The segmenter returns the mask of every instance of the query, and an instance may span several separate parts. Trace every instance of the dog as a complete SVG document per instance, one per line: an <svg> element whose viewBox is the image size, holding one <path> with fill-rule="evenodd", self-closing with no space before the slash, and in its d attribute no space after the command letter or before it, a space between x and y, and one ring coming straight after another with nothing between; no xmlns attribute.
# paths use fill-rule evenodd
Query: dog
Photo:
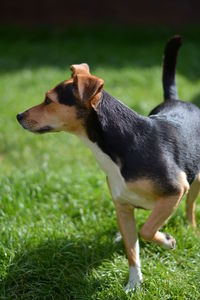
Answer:
<svg viewBox="0 0 200 300"><path fill-rule="evenodd" d="M142 281L142 275L139 254L139 245L136 224L134 214L135 208L147 209L152 211L146 222L140 230L141 237L148 242L154 242L169 249L175 249L176 240L170 235L159 231L160 228L176 209L184 195L188 192L186 203L186 215L189 222L195 227L195 201L200 190L200 110L194 105L178 99L176 80L176 64L178 51L182 43L181 36L174 36L167 43L164 50L163 73L164 102L152 110L148 117L140 115L116 99L104 90L104 80L90 74L89 66L85 63L70 66L72 73L71 78L60 83L46 93L44 102L17 115L17 119L24 128L34 133L40 133L66 131L77 135L92 151L101 167L107 176L107 182L116 210L118 226L124 242L129 265L129 278L126 287L126 291L134 290Z"/></svg>

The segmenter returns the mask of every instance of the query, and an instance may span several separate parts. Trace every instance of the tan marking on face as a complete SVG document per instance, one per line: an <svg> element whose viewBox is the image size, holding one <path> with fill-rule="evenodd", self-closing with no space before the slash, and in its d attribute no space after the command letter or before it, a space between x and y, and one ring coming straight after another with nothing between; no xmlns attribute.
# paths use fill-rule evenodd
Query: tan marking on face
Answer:
<svg viewBox="0 0 200 300"><path fill-rule="evenodd" d="M53 131L67 131L79 135L85 135L85 131L82 122L82 120L77 117L77 108L74 106L70 106L59 103L57 95L53 89L45 94L52 101L50 104L46 105L43 103L32 108L31 108L25 112L25 117L23 121L23 126L27 129L34 132L44 127L49 126L53 128Z"/></svg>
<svg viewBox="0 0 200 300"><path fill-rule="evenodd" d="M20 123L24 128L34 132L41 131L39 132L56 131L67 131L79 135L86 136L86 131L84 127L83 110L86 116L90 112L92 107L96 109L99 103L101 96L101 92L103 88L103 80L97 77L90 75L89 68L87 64L81 64L79 65L72 65L72 71L74 72L74 76L68 80L61 83L61 85L65 85L73 83L73 92L76 99L77 97L77 103L73 105L65 105L64 103L60 103L58 98L59 96L56 91L57 86L51 89L46 93L46 97L52 101L49 103L41 103L41 104L31 108L24 113L24 118ZM80 105L78 105L78 101L80 101ZM81 95L85 97L81 97Z"/></svg>

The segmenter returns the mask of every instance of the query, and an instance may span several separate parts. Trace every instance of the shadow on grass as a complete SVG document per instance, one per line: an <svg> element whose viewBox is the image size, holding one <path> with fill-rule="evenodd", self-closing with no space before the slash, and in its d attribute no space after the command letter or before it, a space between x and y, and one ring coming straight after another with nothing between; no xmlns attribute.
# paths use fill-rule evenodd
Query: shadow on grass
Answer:
<svg viewBox="0 0 200 300"><path fill-rule="evenodd" d="M117 69L126 67L135 68L146 68L154 66L161 66L163 50L167 39L175 33L173 29L141 28L135 28L125 27L120 28L107 26L103 26L95 28L91 27L86 27L61 30L49 29L10 29L0 28L1 41L0 54L0 73L7 72L11 72L24 69L34 69L45 66L50 66L61 69L67 70L71 64L76 63L87 62L93 68L107 68L111 67ZM200 60L199 28L181 32L185 39L185 44L181 51L181 62L178 67L179 72L192 80L196 79L200 77L200 65L196 63Z"/></svg>
<svg viewBox="0 0 200 300"><path fill-rule="evenodd" d="M111 259L114 252L124 252L122 243L113 243L112 239L101 242L101 238L95 237L94 241L88 242L83 240L62 238L48 241L39 245L35 248L29 249L17 254L8 271L8 274L2 285L1 299L91 299L92 295L99 289L101 289L101 279L96 279L91 274L92 270L99 266L104 260Z"/></svg>
<svg viewBox="0 0 200 300"><path fill-rule="evenodd" d="M125 256L125 252L123 242L113 243L113 232L109 231L98 232L92 239L84 238L63 238L50 239L34 247L27 247L16 255L7 272L7 276L1 284L0 295L1 300L6 299L62 299L96 299L97 292L110 286L113 283L111 277L118 276L118 272L112 263L115 254L120 254ZM140 247L143 252L143 260L148 259L155 260L155 254L161 253L163 258L168 256L168 252L160 247L149 245L140 238ZM179 231L177 224L177 217L179 218L178 223L184 227L186 223L182 212L170 218L169 225ZM109 262L109 265L102 271L99 270L104 262ZM163 231L171 234L164 226ZM109 275L114 272L117 275Z"/></svg>

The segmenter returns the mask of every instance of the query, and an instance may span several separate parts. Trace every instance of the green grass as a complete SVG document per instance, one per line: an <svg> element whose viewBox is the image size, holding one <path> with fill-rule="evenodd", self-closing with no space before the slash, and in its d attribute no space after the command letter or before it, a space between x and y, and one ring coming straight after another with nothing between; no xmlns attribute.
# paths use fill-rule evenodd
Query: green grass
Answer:
<svg viewBox="0 0 200 300"><path fill-rule="evenodd" d="M93 73L105 80L105 89L140 113L146 114L162 100L161 73L161 58L166 39L171 35L172 31L157 29L115 29L105 27L94 30L90 28L63 30L26 30L0 29L1 40L0 47L0 265L0 299L153 299L200 299L200 244L198 236L186 225L184 210L185 204L183 200L177 211L165 226L164 230L174 235L177 241L177 249L171 252L141 241L141 257L144 282L136 293L127 296L123 289L128 277L128 268L123 243L113 244L113 238L117 230L115 211L105 181L105 176L98 166L90 151L75 137L65 133L37 136L23 130L17 123L15 117L18 112L42 101L47 90L70 75L69 66L74 63L88 62ZM184 31L185 43L180 52L178 71L179 94L181 98L200 104L200 28ZM138 230L145 221L149 213L137 210ZM200 204L197 208L198 229L200 217Z"/></svg>

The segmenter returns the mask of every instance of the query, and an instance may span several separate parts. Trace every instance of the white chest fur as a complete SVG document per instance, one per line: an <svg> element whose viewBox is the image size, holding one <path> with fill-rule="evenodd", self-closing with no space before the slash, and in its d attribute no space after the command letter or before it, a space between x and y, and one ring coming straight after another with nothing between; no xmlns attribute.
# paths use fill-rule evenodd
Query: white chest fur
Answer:
<svg viewBox="0 0 200 300"><path fill-rule="evenodd" d="M110 187L112 196L115 201L125 202L134 205L132 206L141 207L147 209L152 209L154 206L155 202L148 199L142 198L133 191L128 189L128 188L124 179L122 176L119 168L118 165L113 162L108 155L107 155L102 151L101 150L96 143L92 143L88 138L82 137L82 141L91 149L103 171L105 172L108 177Z"/></svg>

